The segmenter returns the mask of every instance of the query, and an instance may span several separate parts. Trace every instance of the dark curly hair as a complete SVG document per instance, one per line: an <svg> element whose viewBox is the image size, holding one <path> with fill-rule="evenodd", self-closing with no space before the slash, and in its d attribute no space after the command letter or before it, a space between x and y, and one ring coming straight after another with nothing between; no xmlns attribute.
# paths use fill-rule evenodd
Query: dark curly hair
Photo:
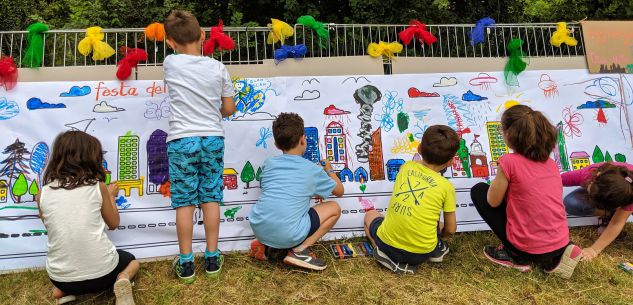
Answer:
<svg viewBox="0 0 633 305"><path fill-rule="evenodd" d="M609 163L605 163L593 171L591 179L585 185L588 189L589 195L596 207L611 211L630 204L633 202L633 172L624 167L617 166Z"/></svg>
<svg viewBox="0 0 633 305"><path fill-rule="evenodd" d="M505 137L506 143L517 153L533 161L543 162L547 160L555 146L557 139L557 134L556 129L540 111L536 111L525 105L516 105L506 110L502 116L501 122Z"/></svg>
<svg viewBox="0 0 633 305"><path fill-rule="evenodd" d="M280 113L274 122L272 128L276 146L283 151L287 151L297 146L301 138L305 134L303 118L295 113Z"/></svg>
<svg viewBox="0 0 633 305"><path fill-rule="evenodd" d="M103 165L103 157L102 146L98 139L82 131L68 131L58 135L53 144L52 154L44 174L43 183L48 184L54 182L59 184L53 188L73 189L80 186L91 185L105 181L106 174Z"/></svg>

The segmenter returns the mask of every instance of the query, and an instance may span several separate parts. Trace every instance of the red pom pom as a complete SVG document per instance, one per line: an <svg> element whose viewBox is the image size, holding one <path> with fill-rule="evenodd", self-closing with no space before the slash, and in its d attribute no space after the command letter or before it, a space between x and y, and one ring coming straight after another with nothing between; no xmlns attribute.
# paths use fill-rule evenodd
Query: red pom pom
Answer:
<svg viewBox="0 0 633 305"><path fill-rule="evenodd" d="M426 29L426 25L423 23L421 23L417 20L411 20L408 27L404 30L398 33L399 38L404 44L408 46L414 37L419 40L421 44L425 44L430 45L436 42L437 38L431 33Z"/></svg>
<svg viewBox="0 0 633 305"><path fill-rule="evenodd" d="M204 42L203 47L203 54L208 55L214 53L215 49L224 50L232 50L235 48L235 44L234 40L223 32L223 25L222 20L219 20L218 26L211 27L210 31L210 35L209 39Z"/></svg>
<svg viewBox="0 0 633 305"><path fill-rule="evenodd" d="M120 52L125 56L117 64L118 68L116 74L117 78L120 80L124 80L130 77L133 68L137 67L139 61L146 61L148 58L148 54L144 49L136 48L129 48L125 46L121 46Z"/></svg>
<svg viewBox="0 0 633 305"><path fill-rule="evenodd" d="M0 58L0 86L3 86L7 91L13 89L17 83L18 77L18 69L12 57L10 56L5 56Z"/></svg>

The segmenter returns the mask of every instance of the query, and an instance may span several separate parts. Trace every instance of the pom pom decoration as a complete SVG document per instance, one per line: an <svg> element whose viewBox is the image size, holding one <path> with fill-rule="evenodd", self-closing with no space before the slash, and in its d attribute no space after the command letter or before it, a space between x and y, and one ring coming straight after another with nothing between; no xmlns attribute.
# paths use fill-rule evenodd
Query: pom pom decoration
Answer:
<svg viewBox="0 0 633 305"><path fill-rule="evenodd" d="M495 20L489 17L485 17L477 21L477 22L474 28L471 30L470 35L470 42L472 46L474 46L485 41L485 37L484 33L488 27L492 27L496 24Z"/></svg>
<svg viewBox="0 0 633 305"><path fill-rule="evenodd" d="M565 22L557 22L557 29L552 35L550 41L551 44L556 47L560 47L564 43L570 46L576 46L578 42L576 39L570 36L571 31L567 29L567 26Z"/></svg>
<svg viewBox="0 0 633 305"><path fill-rule="evenodd" d="M524 55L522 49L521 49L523 42L521 39L516 38L511 40L507 46L509 57L508 61L505 66L504 71L505 80L507 85L512 86L518 86L518 75L525 70L528 64L524 59Z"/></svg>
<svg viewBox="0 0 633 305"><path fill-rule="evenodd" d="M370 43L368 47L368 54L373 57L377 57L384 56L391 58L397 53L401 52L403 48L403 45L397 42L393 42L389 43L381 41L378 43Z"/></svg>
<svg viewBox="0 0 633 305"><path fill-rule="evenodd" d="M49 30L49 27L45 24L38 22L30 24L27 29L28 33L26 37L27 42L28 46L22 59L22 66L30 68L36 68L40 67L42 63L44 43L44 35L43 33Z"/></svg>
<svg viewBox="0 0 633 305"><path fill-rule="evenodd" d="M272 18L271 20L271 24L267 24L271 29L267 39L267 44L274 44L280 41L283 46L286 38L293 36L294 32L292 27L288 24L280 20Z"/></svg>
<svg viewBox="0 0 633 305"><path fill-rule="evenodd" d="M92 52L92 56L93 60L103 60L110 57L115 54L115 50L105 42L103 42L104 36L102 32L102 28L95 26L86 29L86 37L80 41L77 47L78 51L83 55L86 56Z"/></svg>
<svg viewBox="0 0 633 305"><path fill-rule="evenodd" d="M299 44L294 46L284 45L274 51L274 55L275 63L277 64L282 61L288 58L300 58L304 57L307 52L307 47L303 44Z"/></svg>
<svg viewBox="0 0 633 305"><path fill-rule="evenodd" d="M123 45L120 50L124 57L117 64L118 68L117 69L116 75L119 80L125 80L129 78L131 74L133 68L137 67L139 61L145 61L148 59L148 55L146 51L142 49L138 48L129 48Z"/></svg>
<svg viewBox="0 0 633 305"><path fill-rule="evenodd" d="M203 48L203 54L206 55L214 53L215 49L222 50L232 50L235 48L235 44L234 40L223 32L223 23L220 19L218 25L210 28L210 35L209 39L204 41Z"/></svg>
<svg viewBox="0 0 633 305"><path fill-rule="evenodd" d="M164 24L156 22L149 24L144 30L144 33L147 39L151 40L152 41L163 41L165 40L166 32L165 34Z"/></svg>
<svg viewBox="0 0 633 305"><path fill-rule="evenodd" d="M417 20L411 20L408 27L404 30L398 33L399 38L404 44L408 46L414 37L419 40L421 44L425 44L430 45L436 42L437 38L431 33L427 29L425 24L421 23Z"/></svg>
<svg viewBox="0 0 633 305"><path fill-rule="evenodd" d="M316 21L314 17L309 15L305 15L297 18L297 23L305 26L306 27L310 28L315 31L318 37L318 45L322 48L327 48L329 40L330 34L326 24L322 23L323 22Z"/></svg>
<svg viewBox="0 0 633 305"><path fill-rule="evenodd" d="M0 86L4 87L6 91L13 89L17 83L18 77L18 69L12 57L8 56L4 56L0 58Z"/></svg>

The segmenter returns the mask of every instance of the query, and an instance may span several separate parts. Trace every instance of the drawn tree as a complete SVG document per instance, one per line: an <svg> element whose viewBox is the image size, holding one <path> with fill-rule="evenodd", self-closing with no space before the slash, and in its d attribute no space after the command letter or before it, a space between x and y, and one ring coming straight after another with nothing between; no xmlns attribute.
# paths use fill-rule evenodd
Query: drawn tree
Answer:
<svg viewBox="0 0 633 305"><path fill-rule="evenodd" d="M42 180L41 177L46 166L48 161L49 155L49 149L46 143L40 142L34 146L32 150L30 159L29 166L31 170L37 177L37 181L41 183Z"/></svg>
<svg viewBox="0 0 633 305"><path fill-rule="evenodd" d="M250 182L254 181L255 179L255 172L253 167L249 160L247 161L241 172L240 177L241 181L247 184L245 188L250 188Z"/></svg>
<svg viewBox="0 0 633 305"><path fill-rule="evenodd" d="M5 148L2 153L8 156L4 160L0 161L0 177L4 176L8 178L8 185L12 185L12 182L23 174L25 181L28 176L28 160L25 156L30 154L25 147L25 144L18 139L16 141ZM26 193L26 185L23 194ZM18 201L15 197L13 201ZM16 195L12 192L14 196Z"/></svg>
<svg viewBox="0 0 633 305"><path fill-rule="evenodd" d="M258 167L258 169L255 175L255 180L260 183L260 187L261 185L261 180L262 168L260 167Z"/></svg>
<svg viewBox="0 0 633 305"><path fill-rule="evenodd" d="M609 152L607 150L605 157L605 162L613 162L613 160Z"/></svg>
<svg viewBox="0 0 633 305"><path fill-rule="evenodd" d="M39 184L38 184L36 179L34 179L31 183L28 189L28 193L33 196L33 201L37 200L36 199L36 197L39 192Z"/></svg>
<svg viewBox="0 0 633 305"><path fill-rule="evenodd" d="M618 153L616 154L615 155L615 161L618 162L626 162L626 158L625 155L621 154L622 153Z"/></svg>
<svg viewBox="0 0 633 305"><path fill-rule="evenodd" d="M463 170L466 172L466 176L469 178L471 177L471 173L469 157L469 150L467 146L466 145L466 140L462 138L460 141L460 145L457 154L459 157L462 163Z"/></svg>
<svg viewBox="0 0 633 305"><path fill-rule="evenodd" d="M599 163L604 162L605 158L603 153L601 149L596 145L593 152L592 157L593 164L594 163Z"/></svg>
<svg viewBox="0 0 633 305"><path fill-rule="evenodd" d="M20 203L21 196L25 195L27 193L28 183L23 173L20 173L18 177L11 190L12 194L16 197L15 203Z"/></svg>

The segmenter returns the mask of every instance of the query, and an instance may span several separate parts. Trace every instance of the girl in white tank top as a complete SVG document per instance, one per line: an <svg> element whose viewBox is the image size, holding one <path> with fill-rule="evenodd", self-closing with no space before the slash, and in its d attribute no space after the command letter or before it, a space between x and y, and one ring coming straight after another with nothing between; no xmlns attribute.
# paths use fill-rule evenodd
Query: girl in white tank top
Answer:
<svg viewBox="0 0 633 305"><path fill-rule="evenodd" d="M119 224L119 215L113 198L119 190L116 184L105 186L105 171L102 165L103 159L101 143L95 137L80 131L69 131L59 135L54 142L51 158L45 172L43 181L44 185L38 197L40 216L48 232L48 252L46 266L47 273L54 285L53 296L59 304L72 299L78 294L99 292L114 287L118 305L134 305L130 280L138 272L139 264L131 254L121 250L117 250L106 234L107 229L114 230Z"/></svg>

